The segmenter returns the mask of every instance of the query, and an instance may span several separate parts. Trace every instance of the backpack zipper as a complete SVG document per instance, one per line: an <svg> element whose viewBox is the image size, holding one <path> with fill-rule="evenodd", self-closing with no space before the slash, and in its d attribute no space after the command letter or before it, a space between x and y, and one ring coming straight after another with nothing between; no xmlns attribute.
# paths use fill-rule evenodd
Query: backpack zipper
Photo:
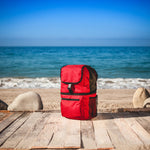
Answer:
<svg viewBox="0 0 150 150"><path fill-rule="evenodd" d="M62 100L66 100L75 101L79 101L79 99L75 99L65 98L61 98Z"/></svg>

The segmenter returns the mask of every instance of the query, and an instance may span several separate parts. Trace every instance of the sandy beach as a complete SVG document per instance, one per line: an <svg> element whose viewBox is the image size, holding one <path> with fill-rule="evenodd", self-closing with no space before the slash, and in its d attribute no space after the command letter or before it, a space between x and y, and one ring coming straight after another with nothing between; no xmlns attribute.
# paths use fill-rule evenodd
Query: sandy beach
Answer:
<svg viewBox="0 0 150 150"><path fill-rule="evenodd" d="M113 109L124 108L133 108L132 99L135 89L98 89L97 93L98 95L98 112L108 112ZM44 108L44 110L60 110L60 89L56 89L50 88L52 89L0 89L0 99L2 100L9 105L19 94L30 91L34 91L40 94L41 97L43 102Z"/></svg>

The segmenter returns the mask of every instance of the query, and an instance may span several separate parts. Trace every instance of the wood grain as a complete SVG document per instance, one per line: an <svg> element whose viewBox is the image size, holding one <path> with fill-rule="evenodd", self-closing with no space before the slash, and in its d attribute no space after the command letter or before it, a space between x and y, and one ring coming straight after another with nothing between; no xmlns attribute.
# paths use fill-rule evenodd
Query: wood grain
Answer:
<svg viewBox="0 0 150 150"><path fill-rule="evenodd" d="M44 127L39 134L39 135L36 139L32 147L32 149L33 149L37 148L36 149L41 147L44 148L48 148L48 146L51 141L54 134L54 130L56 127L58 121L59 123L59 119L58 119L60 116L60 114L56 113L50 113L52 114L48 114L50 115L46 117L46 120L44 124Z"/></svg>
<svg viewBox="0 0 150 150"><path fill-rule="evenodd" d="M41 115L41 113L40 113L34 112L36 113L32 113L28 120L13 134L9 137L7 141L2 145L2 148L16 148L16 147L20 142L26 135L30 130L30 127L31 129L33 125L34 125Z"/></svg>
<svg viewBox="0 0 150 150"><path fill-rule="evenodd" d="M144 145L143 143L135 133L130 126L129 127L125 120L126 119L128 118L124 118L119 115L117 115L113 114L114 120L114 121L118 127L120 131L121 132L123 137L124 137L127 142L128 148L128 150L139 150L144 149Z"/></svg>
<svg viewBox="0 0 150 150"><path fill-rule="evenodd" d="M99 149L133 150L141 150L139 149L150 150L150 126L149 128L150 121L150 116L148 112L131 112L109 113L101 113L95 118L91 120L86 120L84 121L68 119L61 116L61 114L57 112L47 111L41 111L39 112L13 112L13 114L1 122L0 123L0 130L1 128L0 137L0 149L21 149L19 150L26 149L40 150L53 149Z"/></svg>
<svg viewBox="0 0 150 150"><path fill-rule="evenodd" d="M31 127L28 132L21 141L16 147L16 149L30 149L33 145L35 140L44 126L45 124L45 120L48 114L46 113L40 113L38 117L38 119L34 125L32 126Z"/></svg>
<svg viewBox="0 0 150 150"><path fill-rule="evenodd" d="M90 149L96 149L97 148L95 140L94 130L92 121L81 121L81 134L82 140L81 138L83 147L81 148Z"/></svg>
<svg viewBox="0 0 150 150"><path fill-rule="evenodd" d="M62 121L64 122L63 127L65 133L64 138L64 148L80 148L81 143L79 142L81 142L80 137L80 120L76 120L68 119L63 117L63 120Z"/></svg>
<svg viewBox="0 0 150 150"><path fill-rule="evenodd" d="M137 135L144 144L144 146L146 149L150 149L150 134L141 126L143 125L141 125L137 122L135 118L131 117L132 118L125 119L125 120L129 126Z"/></svg>
<svg viewBox="0 0 150 150"><path fill-rule="evenodd" d="M111 140L113 144L115 149L120 150L125 150L129 149L127 141L125 139L120 131L118 127L114 121L114 119L111 114L105 114L101 116L103 117L101 118L105 119L104 121L109 135Z"/></svg>
<svg viewBox="0 0 150 150"><path fill-rule="evenodd" d="M95 120L97 121L93 121L94 130L95 140L96 144L98 149L113 149L114 147L110 138L108 134L108 132L105 124L105 120Z"/></svg>
<svg viewBox="0 0 150 150"><path fill-rule="evenodd" d="M65 139L65 132L64 127L65 123L64 120L63 122L64 118L60 116L55 118L57 119L52 122L53 129L53 133L50 143L48 145L49 148L63 148Z"/></svg>
<svg viewBox="0 0 150 150"><path fill-rule="evenodd" d="M14 113L10 116L1 122L0 123L0 133L5 129L17 119L24 113L22 112L18 112Z"/></svg>
<svg viewBox="0 0 150 150"><path fill-rule="evenodd" d="M23 125L23 124L28 118L30 114L28 113L24 113L21 118L20 118L15 121L6 129L0 134L0 147L14 132L19 128L21 128L19 127Z"/></svg>

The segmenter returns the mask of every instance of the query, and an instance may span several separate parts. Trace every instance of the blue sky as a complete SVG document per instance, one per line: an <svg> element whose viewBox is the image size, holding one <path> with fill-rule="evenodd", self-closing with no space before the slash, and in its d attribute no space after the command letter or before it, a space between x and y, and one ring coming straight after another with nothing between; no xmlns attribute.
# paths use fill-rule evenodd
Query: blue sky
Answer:
<svg viewBox="0 0 150 150"><path fill-rule="evenodd" d="M0 46L150 46L150 0L0 0Z"/></svg>

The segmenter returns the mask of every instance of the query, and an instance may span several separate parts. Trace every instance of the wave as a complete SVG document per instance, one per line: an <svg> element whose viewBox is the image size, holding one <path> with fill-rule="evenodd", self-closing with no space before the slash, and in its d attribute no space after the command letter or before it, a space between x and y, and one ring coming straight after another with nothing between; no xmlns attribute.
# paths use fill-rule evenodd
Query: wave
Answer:
<svg viewBox="0 0 150 150"><path fill-rule="evenodd" d="M135 89L139 87L142 87L150 89L150 79L136 78L117 78L113 79L109 78L100 78L102 79L98 79L98 88L107 89Z"/></svg>
<svg viewBox="0 0 150 150"><path fill-rule="evenodd" d="M60 78L54 77L56 78L46 78L42 77L44 78L0 78L0 89L18 88L60 88ZM150 79L136 78L99 78L97 82L97 85L98 89L135 89L139 87L142 87L150 89Z"/></svg>

